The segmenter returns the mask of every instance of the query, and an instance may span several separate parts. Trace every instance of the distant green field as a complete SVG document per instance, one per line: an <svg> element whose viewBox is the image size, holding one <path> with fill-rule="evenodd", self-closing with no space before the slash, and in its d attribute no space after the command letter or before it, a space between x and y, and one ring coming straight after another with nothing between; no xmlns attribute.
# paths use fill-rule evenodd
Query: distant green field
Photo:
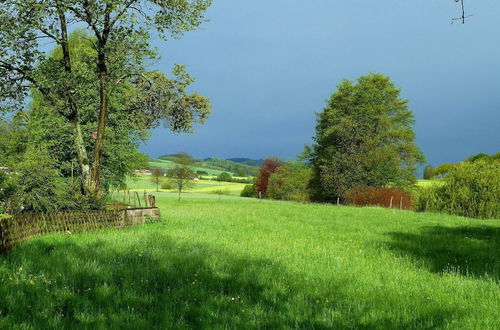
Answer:
<svg viewBox="0 0 500 330"><path fill-rule="evenodd" d="M149 162L150 167L152 168L156 168L156 167L164 169L168 169L172 168L175 164L173 161L167 160L158 159L154 159ZM204 171L208 173L208 175L211 175L216 176L225 171L211 169L202 167L195 167L196 172L197 171ZM233 173L229 172L231 175L233 175Z"/></svg>
<svg viewBox="0 0 500 330"><path fill-rule="evenodd" d="M157 198L162 214L162 222L123 230L77 235L54 235L33 239L0 259L0 329L68 328L160 329L283 329L294 328L317 329L498 329L500 302L500 222L475 220L451 216L372 208L359 208L226 197L221 200L210 194L188 193L179 203L171 193L159 193Z"/></svg>
<svg viewBox="0 0 500 330"><path fill-rule="evenodd" d="M244 188L245 184L237 183L221 182L205 180L199 180L197 181L193 181L195 185L191 188L186 190L185 193L189 194L198 193L210 194L217 190L221 190L225 193L235 196L239 196L240 192ZM151 176L141 175L127 180L127 188L134 190L145 190L151 192L155 192L156 188L155 184L151 180ZM175 192L175 188L170 190L160 190L163 192ZM162 182L168 182L166 178Z"/></svg>

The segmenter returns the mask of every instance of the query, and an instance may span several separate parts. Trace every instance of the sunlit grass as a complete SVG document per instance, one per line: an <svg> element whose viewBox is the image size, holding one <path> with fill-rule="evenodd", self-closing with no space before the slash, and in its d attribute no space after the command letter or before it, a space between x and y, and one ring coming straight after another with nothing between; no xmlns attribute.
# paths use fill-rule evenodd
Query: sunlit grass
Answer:
<svg viewBox="0 0 500 330"><path fill-rule="evenodd" d="M0 260L0 328L233 328L353 328L405 329L409 328L498 329L500 304L500 222L475 220L443 215L417 213L393 210L265 201L224 196L220 201L210 194L187 194L179 203L171 193L159 193L158 200L163 219L161 223L115 231L74 236L49 236L32 240Z"/></svg>
<svg viewBox="0 0 500 330"><path fill-rule="evenodd" d="M193 182L193 186L185 190L184 193L188 194L197 193L203 193L208 194L212 193L217 190L221 190L226 191L231 195L235 196L239 196L241 191L246 184L239 183L225 182L220 182L208 180L198 180ZM134 190L152 192L156 192L156 186L151 180L151 176L141 175L131 179L127 180L127 188ZM166 190L160 189L163 192L168 192L173 193L177 190L174 188ZM161 182L169 182L165 177Z"/></svg>
<svg viewBox="0 0 500 330"><path fill-rule="evenodd" d="M154 159L149 162L149 167L153 168L157 167L163 169L169 169L175 166L175 162L168 160L158 159ZM208 173L208 175L212 175L216 176L225 171L201 167L195 167L194 169L197 171L203 171ZM229 172L227 172L231 174L233 173Z"/></svg>

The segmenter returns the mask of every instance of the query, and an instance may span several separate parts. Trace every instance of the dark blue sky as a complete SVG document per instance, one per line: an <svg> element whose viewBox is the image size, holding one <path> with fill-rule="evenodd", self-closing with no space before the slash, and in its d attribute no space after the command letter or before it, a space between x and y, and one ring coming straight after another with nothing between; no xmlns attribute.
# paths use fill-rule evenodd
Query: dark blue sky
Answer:
<svg viewBox="0 0 500 330"><path fill-rule="evenodd" d="M390 76L408 100L416 119L417 142L431 164L458 161L478 152L495 153L500 151L500 0L467 0L467 12L474 15L464 24L450 24L451 18L460 15L459 8L452 0L430 0L412 1L390 0L381 1L285 0L216 0L208 13L209 20L200 30L188 33L179 41L154 41L164 59L156 66L164 72L169 72L173 63L185 64L197 81L194 89L212 100L213 113L204 126L197 126L194 134L172 134L166 129L157 129L142 150L152 156L185 151L197 157L239 157L262 158L273 154L286 159L295 158L314 135L315 112L323 109L326 99L336 90L335 86L343 78L353 79L370 72L378 72Z"/></svg>

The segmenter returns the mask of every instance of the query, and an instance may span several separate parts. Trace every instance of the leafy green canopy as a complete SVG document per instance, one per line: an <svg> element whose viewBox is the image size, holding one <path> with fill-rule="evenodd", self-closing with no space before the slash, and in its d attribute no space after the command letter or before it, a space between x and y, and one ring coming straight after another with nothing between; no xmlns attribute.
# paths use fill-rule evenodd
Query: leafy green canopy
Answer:
<svg viewBox="0 0 500 330"><path fill-rule="evenodd" d="M343 198L346 191L354 186L368 186L379 187L390 185L403 188L415 183L416 165L423 161L423 155L415 143L415 134L413 130L414 118L412 112L408 109L407 100L400 99L400 89L396 88L390 78L380 74L370 74L361 77L355 82L344 80L338 86L337 92L332 95L325 109L317 115L315 143L312 148L306 152L311 161L314 175L311 184L315 199L329 201Z"/></svg>
<svg viewBox="0 0 500 330"><path fill-rule="evenodd" d="M138 148L141 142L146 140L149 134L143 119L144 113L134 113L133 105L130 99L130 93L135 87L128 83L119 86L110 101L110 113L108 119L107 137L103 155L102 183L105 188L111 185L118 186L124 186L126 175L131 175L135 168L144 167L147 163L147 156L138 152ZM44 146L55 161L61 175L77 177L81 175L76 153L73 147L74 143L71 125L60 112L65 107L47 101L39 92L34 91L30 107L28 125L29 144ZM98 113L99 96L95 87L96 74L93 68L93 55L94 51L91 44L88 40L89 36L83 31L76 31L69 37L70 43L70 50L73 55L73 61L74 75L78 82L75 87L74 98L79 105L79 122L81 126L85 150L90 151L94 142L93 134L96 130L96 124ZM56 47L45 61L41 63L38 71L40 77L47 81L55 81L62 68L50 64L60 61L62 57L61 47Z"/></svg>
<svg viewBox="0 0 500 330"><path fill-rule="evenodd" d="M441 212L468 217L488 219L500 219L500 205L499 201L500 191L500 160L479 159L474 162L468 161L454 164L439 183L422 188L419 194L418 202L416 207L418 211L428 211Z"/></svg>
<svg viewBox="0 0 500 330"><path fill-rule="evenodd" d="M305 164L289 162L283 165L278 168L277 171L270 176L267 188L267 197L271 199L284 200L290 200L302 202L309 202L310 194L308 186L311 179L311 168Z"/></svg>
<svg viewBox="0 0 500 330"><path fill-rule="evenodd" d="M204 21L204 13L210 4L211 0L87 0L83 1L35 0L5 0L0 3L0 111L11 111L22 104L33 90L65 120L71 124L74 147L81 173L83 190L91 194L98 194L101 187L106 145L106 130L113 118L113 102L124 85L130 87L128 98L133 103L128 108L132 117L145 128L155 127L164 120L174 132L191 132L193 122L203 122L211 111L207 99L197 94L189 94L184 91L193 81L182 66L175 66L173 71L175 78L169 79L157 72L147 72L145 66L148 61L157 59L157 52L149 46L150 31L156 30L160 37L180 37L183 32L193 30ZM92 61L83 71L75 67L79 53L71 50L73 46L67 32L77 28L84 28L89 35L83 37L91 45L85 53ZM81 120L90 114L85 109L90 106L97 110L97 116L91 114L95 121L95 142L89 147L86 143ZM47 61L44 47L49 42L55 43L60 48L60 56L56 54Z"/></svg>

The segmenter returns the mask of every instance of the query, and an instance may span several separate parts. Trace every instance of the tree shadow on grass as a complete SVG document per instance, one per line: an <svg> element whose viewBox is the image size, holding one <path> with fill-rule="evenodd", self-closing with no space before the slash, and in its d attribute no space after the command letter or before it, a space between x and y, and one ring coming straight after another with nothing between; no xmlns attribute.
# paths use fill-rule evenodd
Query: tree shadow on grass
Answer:
<svg viewBox="0 0 500 330"><path fill-rule="evenodd" d="M403 320L386 316L378 319L365 319L361 313L335 318L323 316L349 304L358 305L357 298L345 294L341 288L348 284L340 280L332 282L328 293L334 296L330 305L318 305L315 290L309 291L307 285L276 262L264 259L234 257L204 244L179 244L165 235L145 235L138 239L128 241L133 233L113 236L118 242L89 235L77 240L73 237L51 237L33 240L17 249L0 263L0 327L41 328L115 328L119 329L180 328L230 328L234 329L257 328L308 328L312 329L343 328L414 328L416 324L439 326L444 324L453 317L453 311L439 309L423 312L413 320Z"/></svg>
<svg viewBox="0 0 500 330"><path fill-rule="evenodd" d="M473 227L468 226L454 227L431 226L422 228L420 233L410 233L392 232L387 234L393 239L389 242L390 249L401 252L423 262L433 273L454 273L473 278L488 277L500 281L500 227L481 226Z"/></svg>

